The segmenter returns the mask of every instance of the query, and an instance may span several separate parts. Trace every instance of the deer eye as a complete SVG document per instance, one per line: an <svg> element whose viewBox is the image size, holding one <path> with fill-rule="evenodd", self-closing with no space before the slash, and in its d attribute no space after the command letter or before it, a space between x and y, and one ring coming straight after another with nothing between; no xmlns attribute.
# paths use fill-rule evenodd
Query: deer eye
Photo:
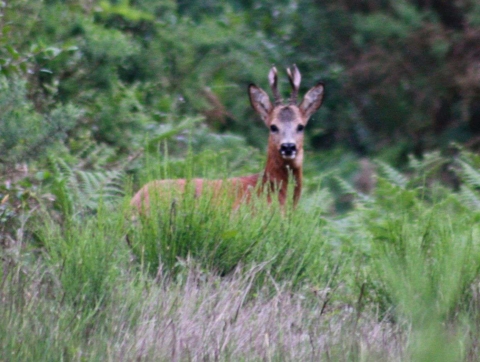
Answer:
<svg viewBox="0 0 480 362"><path fill-rule="evenodd" d="M300 124L299 126L298 124L297 130L298 132L302 132L304 130L305 126Z"/></svg>
<svg viewBox="0 0 480 362"><path fill-rule="evenodd" d="M273 125L270 126L270 131L273 133L277 133L279 130L277 126Z"/></svg>

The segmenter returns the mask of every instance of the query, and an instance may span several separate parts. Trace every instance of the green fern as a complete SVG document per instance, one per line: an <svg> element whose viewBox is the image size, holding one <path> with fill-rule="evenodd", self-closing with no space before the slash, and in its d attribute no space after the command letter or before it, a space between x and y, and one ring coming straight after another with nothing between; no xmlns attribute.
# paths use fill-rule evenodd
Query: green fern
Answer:
<svg viewBox="0 0 480 362"><path fill-rule="evenodd" d="M123 170L88 171L79 169L69 165L65 160L60 158L50 157L49 167L52 173L53 182L51 184L51 191L55 198L55 206L65 214L70 215L85 210L96 210L101 203L106 204L113 204L124 195L123 189L125 173Z"/></svg>
<svg viewBox="0 0 480 362"><path fill-rule="evenodd" d="M78 166L79 168L92 167L98 168L100 167L104 167L109 164L110 164L112 159L115 159L115 153L114 149L97 143L90 139L82 139L76 150L74 147L73 151L77 157L82 160Z"/></svg>
<svg viewBox="0 0 480 362"><path fill-rule="evenodd" d="M475 211L480 211L480 197L478 193L473 190L469 187L464 185L462 185L458 194L457 193L457 198L461 204Z"/></svg>
<svg viewBox="0 0 480 362"><path fill-rule="evenodd" d="M407 188L409 181L407 177L391 166L384 162L376 159L375 164L377 165L379 173L390 183L399 187L403 189Z"/></svg>
<svg viewBox="0 0 480 362"><path fill-rule="evenodd" d="M409 156L409 160L408 164L414 173L414 178L427 178L432 176L444 165L448 162L448 159L441 155L440 151L432 151L424 154L420 160L412 155Z"/></svg>
<svg viewBox="0 0 480 362"><path fill-rule="evenodd" d="M480 173L477 169L473 167L468 163L462 160L458 160L457 163L460 167L460 169L457 173L461 178L464 183L469 186L475 188L480 188Z"/></svg>
<svg viewBox="0 0 480 362"><path fill-rule="evenodd" d="M480 155L476 153L470 151L466 149L461 145L455 145L456 150L459 151L459 159L464 161L471 165L471 166L476 168L480 168Z"/></svg>
<svg viewBox="0 0 480 362"><path fill-rule="evenodd" d="M343 179L341 177L335 176L334 178L336 182L339 187L342 194L351 195L357 196L358 192L353 186Z"/></svg>
<svg viewBox="0 0 480 362"><path fill-rule="evenodd" d="M114 202L119 197L123 196L123 191L122 189L124 172L119 170L107 171L85 171L79 170L75 172L76 183L79 185L80 195L84 198L85 206L86 206L92 209L96 209L100 201L107 202L107 203Z"/></svg>
<svg viewBox="0 0 480 362"><path fill-rule="evenodd" d="M356 202L359 203L364 203L370 201L371 199L369 196L362 193L355 189L356 188L340 177L336 176L333 179L335 180L340 189L340 192L345 195L349 195L353 196Z"/></svg>
<svg viewBox="0 0 480 362"><path fill-rule="evenodd" d="M478 169L480 166L480 157L476 154L470 152L459 147L460 153L457 159L454 161L452 169L462 182L459 192L454 194L456 199L463 205L474 211L480 211L480 172Z"/></svg>

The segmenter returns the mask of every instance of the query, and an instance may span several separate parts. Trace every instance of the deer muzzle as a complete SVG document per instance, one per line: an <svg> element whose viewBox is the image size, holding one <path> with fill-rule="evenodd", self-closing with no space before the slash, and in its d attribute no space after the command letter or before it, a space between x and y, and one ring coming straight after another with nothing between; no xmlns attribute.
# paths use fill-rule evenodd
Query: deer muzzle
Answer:
<svg viewBox="0 0 480 362"><path fill-rule="evenodd" d="M280 147L280 153L282 157L282 158L290 160L295 158L297 153L296 143L282 143Z"/></svg>

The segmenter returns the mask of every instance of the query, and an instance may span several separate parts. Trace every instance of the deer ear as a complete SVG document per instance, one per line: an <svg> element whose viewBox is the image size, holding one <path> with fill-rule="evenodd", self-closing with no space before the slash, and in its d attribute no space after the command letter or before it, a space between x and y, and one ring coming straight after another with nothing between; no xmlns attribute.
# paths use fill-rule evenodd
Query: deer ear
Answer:
<svg viewBox="0 0 480 362"><path fill-rule="evenodd" d="M302 102L299 107L301 111L307 119L314 113L319 109L322 104L324 95L324 83L319 83L309 90L305 95Z"/></svg>
<svg viewBox="0 0 480 362"><path fill-rule="evenodd" d="M251 104L254 110L259 113L261 117L266 124L267 118L273 108L272 104L267 93L260 88L253 84L250 84L248 91Z"/></svg>

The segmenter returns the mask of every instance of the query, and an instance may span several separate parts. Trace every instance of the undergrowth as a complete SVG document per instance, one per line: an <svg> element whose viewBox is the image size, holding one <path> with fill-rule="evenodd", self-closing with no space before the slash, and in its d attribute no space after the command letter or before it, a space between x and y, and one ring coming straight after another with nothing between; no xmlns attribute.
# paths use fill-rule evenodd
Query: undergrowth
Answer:
<svg viewBox="0 0 480 362"><path fill-rule="evenodd" d="M41 207L1 250L0 319L1 360L356 360L473 361L478 359L478 322L480 253L477 199L480 176L478 157L462 151L453 159L448 160L437 155L413 163L411 174L402 173L381 162L377 162L376 185L372 194L362 194L343 180L341 186L350 196L353 207L344 214L331 213L333 205L315 205L314 200L326 202L335 198L325 187L307 194L296 210L268 203L261 195L249 204L232 210L231 195L214 196L207 190L201 199L188 192L171 200L158 199L148 216L139 217L129 208L129 197L119 192L118 187L106 188L96 197L92 185L110 179L107 171L103 177L88 177L68 170L66 164L51 176L65 181L62 187L73 207L52 211ZM457 191L438 182L438 174L447 167L462 182ZM474 196L466 199L466 189Z"/></svg>

